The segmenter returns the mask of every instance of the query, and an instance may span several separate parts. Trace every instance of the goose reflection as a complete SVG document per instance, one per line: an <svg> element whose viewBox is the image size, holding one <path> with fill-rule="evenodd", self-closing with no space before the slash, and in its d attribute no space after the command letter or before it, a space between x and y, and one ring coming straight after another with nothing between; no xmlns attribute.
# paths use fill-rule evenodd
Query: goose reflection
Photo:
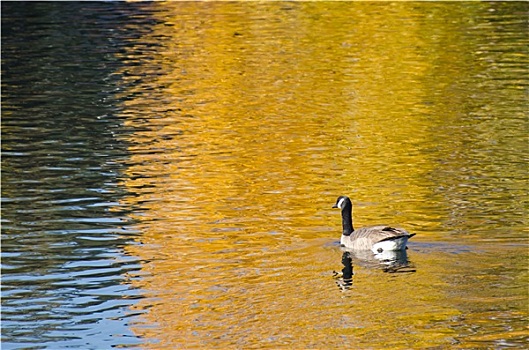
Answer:
<svg viewBox="0 0 529 350"><path fill-rule="evenodd" d="M336 279L336 283L341 290L344 291L350 289L353 283L353 267L351 253L348 251L344 251L342 258L342 265L344 266L342 270L341 276L338 272L334 271L334 276Z"/></svg>
<svg viewBox="0 0 529 350"><path fill-rule="evenodd" d="M407 252L406 250L394 251L384 251L375 255L370 251L352 251L342 247L343 252L341 262L343 266L341 273L333 271L337 286L343 291L351 289L353 282L353 278L354 274L353 269L353 257L358 262L369 267L379 268L386 273L414 273L417 271L408 259Z"/></svg>
<svg viewBox="0 0 529 350"><path fill-rule="evenodd" d="M374 267L380 267L384 273L414 273L416 270L409 261L407 254L407 249L402 250L394 251L385 251L375 254L370 251L353 251L345 250L344 253L350 253L356 258Z"/></svg>

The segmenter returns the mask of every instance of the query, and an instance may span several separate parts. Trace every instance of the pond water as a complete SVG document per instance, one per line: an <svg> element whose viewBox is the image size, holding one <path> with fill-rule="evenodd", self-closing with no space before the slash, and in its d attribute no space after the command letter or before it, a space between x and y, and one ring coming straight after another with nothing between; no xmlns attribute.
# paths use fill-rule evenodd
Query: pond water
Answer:
<svg viewBox="0 0 529 350"><path fill-rule="evenodd" d="M2 2L2 349L215 348L524 348L528 341L528 167L529 123L527 109L529 67L528 2L398 3L387 2L217 3ZM355 227L381 223L400 226L416 234L397 264L343 251L339 246L341 215L331 208L337 196L346 194L353 198Z"/></svg>

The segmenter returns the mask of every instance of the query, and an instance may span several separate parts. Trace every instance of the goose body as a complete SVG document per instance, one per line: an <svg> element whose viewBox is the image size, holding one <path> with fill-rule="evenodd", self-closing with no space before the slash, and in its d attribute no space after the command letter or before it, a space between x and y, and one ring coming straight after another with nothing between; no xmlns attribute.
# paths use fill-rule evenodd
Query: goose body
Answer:
<svg viewBox="0 0 529 350"><path fill-rule="evenodd" d="M409 238L415 235L409 233L405 230L384 225L365 227L355 230L352 224L352 201L346 196L339 196L333 208L340 208L342 216L342 225L343 229L340 242L344 246L349 249L356 250L371 250L376 254L385 251L397 251L405 249Z"/></svg>

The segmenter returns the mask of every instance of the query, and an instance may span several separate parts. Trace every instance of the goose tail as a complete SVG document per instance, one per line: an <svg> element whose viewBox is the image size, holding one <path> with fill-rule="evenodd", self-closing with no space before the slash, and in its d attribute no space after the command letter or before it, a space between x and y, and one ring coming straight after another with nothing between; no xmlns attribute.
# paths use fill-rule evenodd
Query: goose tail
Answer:
<svg viewBox="0 0 529 350"><path fill-rule="evenodd" d="M416 234L408 234L410 235L405 235L386 238L376 243L372 246L372 250L375 254L380 253L384 251L397 251L406 249L406 246L409 238L413 237Z"/></svg>

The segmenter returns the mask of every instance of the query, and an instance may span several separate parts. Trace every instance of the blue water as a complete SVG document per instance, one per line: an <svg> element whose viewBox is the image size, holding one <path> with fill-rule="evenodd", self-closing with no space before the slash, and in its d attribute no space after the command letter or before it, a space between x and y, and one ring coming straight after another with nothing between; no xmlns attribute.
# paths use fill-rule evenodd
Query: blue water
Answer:
<svg viewBox="0 0 529 350"><path fill-rule="evenodd" d="M144 14L138 5L119 3L2 3L2 349L74 348L97 349L142 343L129 328L129 323L139 315L133 308L143 292L132 286L129 274L139 269L141 262L123 250L139 233L130 228L129 209L119 203L127 193L119 184L127 153L127 145L116 138L116 133L128 132L114 115L117 110L113 94L116 87L112 74L122 63L114 58L126 43L127 36L141 35L138 31L124 29L126 24L139 21L137 17Z"/></svg>

